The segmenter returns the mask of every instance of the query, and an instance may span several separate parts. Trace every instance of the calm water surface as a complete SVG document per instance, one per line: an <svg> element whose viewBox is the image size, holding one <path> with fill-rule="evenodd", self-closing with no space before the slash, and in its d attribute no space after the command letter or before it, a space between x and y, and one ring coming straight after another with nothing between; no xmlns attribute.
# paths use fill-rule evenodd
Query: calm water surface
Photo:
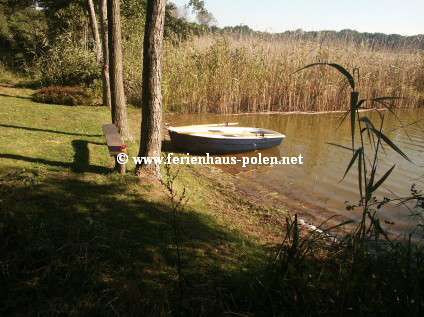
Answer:
<svg viewBox="0 0 424 317"><path fill-rule="evenodd" d="M244 168L240 165L228 167L230 171L266 186L271 191L291 196L327 211L321 215L313 215L324 219L331 215L342 215L347 218L356 220L360 219L360 211L346 211L345 202L357 203L359 195L356 168L352 169L343 181L339 183L351 158L351 152L325 143L329 142L350 146L350 128L347 120L338 130L340 114L332 114L294 114L284 115L278 114L256 115L175 115L170 118L170 125L182 125L229 122L237 122L243 126L267 128L286 134L286 138L278 148L261 151L262 156L303 156L304 165L248 166ZM377 197L404 197L409 194L411 185L415 183L417 189L424 189L424 121L409 125L424 118L424 108L410 111L396 111L398 116L406 127L404 130L394 116L384 111L385 123L383 131L397 146L403 150L413 163L409 162L386 146L386 153L381 155L379 166L380 176L395 163L395 169L383 186L377 193ZM411 223L410 211L404 206L392 204L379 213L382 223L395 223L384 225L395 233L403 233L416 226ZM377 123L378 115L374 112L361 113ZM253 152L235 155L238 157L259 155ZM311 215L315 212L310 210Z"/></svg>

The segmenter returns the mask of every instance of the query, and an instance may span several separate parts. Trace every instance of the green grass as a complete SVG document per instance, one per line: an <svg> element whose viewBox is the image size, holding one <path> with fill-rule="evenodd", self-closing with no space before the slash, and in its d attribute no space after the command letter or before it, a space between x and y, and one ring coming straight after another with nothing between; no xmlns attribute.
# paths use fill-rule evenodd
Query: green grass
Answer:
<svg viewBox="0 0 424 317"><path fill-rule="evenodd" d="M109 110L102 107L73 107L35 103L28 98L30 91L10 88L0 88L0 169L2 198L2 211L0 224L1 248L1 268L0 315L21 315L27 312L43 315L169 315L176 310L177 283L175 251L170 203L165 190L157 185L144 184L131 175L120 176L110 173L113 164L101 133L101 123L109 123ZM197 307L213 313L220 304L205 303L218 294L243 267L254 266L262 262L264 252L233 226L231 230L224 226L224 222L213 216L213 208L224 209L216 194L210 192L211 182L201 186L191 179L194 173L203 173L187 167L181 174L181 181L187 189L189 202L181 218L183 258L183 272L186 285L185 310L196 315ZM139 110L129 109L132 133L138 138ZM137 153L137 143L129 143L129 153ZM22 177L33 179L34 185L27 185ZM214 207L206 201L214 201Z"/></svg>

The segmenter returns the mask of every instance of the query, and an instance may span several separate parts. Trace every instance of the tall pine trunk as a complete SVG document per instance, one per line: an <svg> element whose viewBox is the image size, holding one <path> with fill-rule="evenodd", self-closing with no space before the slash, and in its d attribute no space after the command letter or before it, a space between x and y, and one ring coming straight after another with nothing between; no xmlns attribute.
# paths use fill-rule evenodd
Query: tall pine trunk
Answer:
<svg viewBox="0 0 424 317"><path fill-rule="evenodd" d="M142 95L142 111L141 134L140 147L138 156L147 157L157 157L161 156L162 105L161 79L161 75L163 48L163 42L164 24L166 0L148 0L147 3L143 53ZM137 164L135 171L136 175L141 176L146 173L161 179L160 168L158 164L152 163L150 164Z"/></svg>
<svg viewBox="0 0 424 317"><path fill-rule="evenodd" d="M122 59L121 36L120 7L119 0L107 0L108 26L109 61L110 88L111 92L112 116L112 121L117 127L119 132L124 140L131 139L128 126L126 107L126 101L124 91L122 71Z"/></svg>
<svg viewBox="0 0 424 317"><path fill-rule="evenodd" d="M100 21L102 41L103 62L102 69L102 73L103 95L103 105L107 106L111 108L111 96L110 87L109 66L109 62L108 39L108 30L107 7L107 0L101 0L100 9Z"/></svg>
<svg viewBox="0 0 424 317"><path fill-rule="evenodd" d="M89 13L92 32L95 43L96 53L96 61L99 65L101 61L101 46L99 33L96 16L94 7L93 0L88 0Z"/></svg>

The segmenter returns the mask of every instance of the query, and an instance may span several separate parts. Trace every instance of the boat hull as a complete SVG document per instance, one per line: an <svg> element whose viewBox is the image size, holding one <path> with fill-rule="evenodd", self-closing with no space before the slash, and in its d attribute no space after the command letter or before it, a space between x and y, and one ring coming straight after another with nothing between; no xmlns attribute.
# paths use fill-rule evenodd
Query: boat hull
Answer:
<svg viewBox="0 0 424 317"><path fill-rule="evenodd" d="M184 134L169 130L169 134L173 145L176 150L183 151L190 153L196 153L225 154L229 154L254 151L274 147L280 145L284 137L285 136L269 138L264 137L262 138L258 137L246 138L230 138L226 139L203 136Z"/></svg>

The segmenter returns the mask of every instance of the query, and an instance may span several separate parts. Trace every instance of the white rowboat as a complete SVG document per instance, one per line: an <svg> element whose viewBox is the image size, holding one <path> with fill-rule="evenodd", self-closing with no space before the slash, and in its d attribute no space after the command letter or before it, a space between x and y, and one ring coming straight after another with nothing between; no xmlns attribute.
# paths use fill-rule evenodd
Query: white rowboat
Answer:
<svg viewBox="0 0 424 317"><path fill-rule="evenodd" d="M257 128L234 126L235 122L227 125L218 124L214 124L174 127L168 128L173 146L178 150L194 153L227 154L253 151L278 146L286 136L273 130Z"/></svg>

